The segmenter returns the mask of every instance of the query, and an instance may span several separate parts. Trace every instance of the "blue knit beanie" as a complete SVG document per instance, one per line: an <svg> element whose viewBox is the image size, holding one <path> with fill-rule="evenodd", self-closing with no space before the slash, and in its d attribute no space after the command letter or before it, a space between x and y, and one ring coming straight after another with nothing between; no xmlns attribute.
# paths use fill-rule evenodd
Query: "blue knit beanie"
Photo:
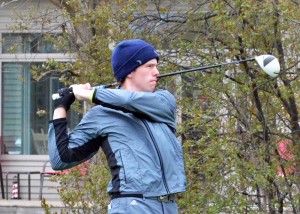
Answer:
<svg viewBox="0 0 300 214"><path fill-rule="evenodd" d="M133 71L139 66L144 64L150 60L155 59L159 60L159 56L156 52L155 48L153 46L146 42L140 39L135 39L131 40L125 40L119 43L114 50L112 55L112 59L111 60L115 78L119 82L125 79L127 75L131 73Z"/></svg>

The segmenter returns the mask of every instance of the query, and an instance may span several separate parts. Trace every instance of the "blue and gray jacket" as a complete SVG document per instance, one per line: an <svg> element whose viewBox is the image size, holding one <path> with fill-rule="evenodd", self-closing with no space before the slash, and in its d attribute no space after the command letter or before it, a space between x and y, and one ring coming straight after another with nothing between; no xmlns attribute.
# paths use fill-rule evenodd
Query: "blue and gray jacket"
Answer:
<svg viewBox="0 0 300 214"><path fill-rule="evenodd" d="M69 135L67 133L67 120L63 118L50 121L49 125L48 142L50 161L53 169L58 170L70 168L91 158L101 147L106 156L111 171L112 177L108 187L108 191L111 195L115 193L122 194L142 194L146 197L158 196L186 191L186 179L184 169L184 164L182 147L175 136L176 122L176 101L173 95L165 90L158 90L154 92L135 92L119 89L95 89L92 99L93 102L98 105L90 109L81 121Z"/></svg>

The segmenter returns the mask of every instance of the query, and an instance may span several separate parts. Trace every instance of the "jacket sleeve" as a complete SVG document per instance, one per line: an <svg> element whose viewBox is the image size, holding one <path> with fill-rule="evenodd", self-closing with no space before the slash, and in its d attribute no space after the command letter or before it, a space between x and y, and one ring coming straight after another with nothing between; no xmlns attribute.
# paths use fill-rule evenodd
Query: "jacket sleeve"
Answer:
<svg viewBox="0 0 300 214"><path fill-rule="evenodd" d="M104 138L96 135L96 130L91 126L96 125L91 122L90 124L85 122L87 120L85 115L85 117L75 129L68 135L67 130L67 120L64 118L53 120L49 122L48 139L48 146L50 161L51 165L54 170L58 170L67 169L77 165L89 159L96 154Z"/></svg>
<svg viewBox="0 0 300 214"><path fill-rule="evenodd" d="M97 88L94 92L92 99L92 103L103 105L107 104L123 108L133 112L136 112L144 115L154 121L164 123L175 129L176 127L176 102L175 98L171 93L166 90L159 90L152 92L134 92L126 90L118 89L109 89Z"/></svg>

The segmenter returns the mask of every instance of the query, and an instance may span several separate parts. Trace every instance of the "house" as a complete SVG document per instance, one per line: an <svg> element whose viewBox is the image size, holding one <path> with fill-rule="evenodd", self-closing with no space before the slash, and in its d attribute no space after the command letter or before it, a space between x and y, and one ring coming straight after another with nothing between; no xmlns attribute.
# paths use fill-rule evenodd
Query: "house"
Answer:
<svg viewBox="0 0 300 214"><path fill-rule="evenodd" d="M48 159L47 142L48 121L52 118L53 107L53 102L51 95L63 86L59 81L58 77L52 76L48 76L38 81L32 79L31 69L35 66L39 66L44 62L50 59L54 59L58 61L65 62L70 61L71 58L55 49L51 43L45 39L44 35L56 36L60 34L60 29L51 29L51 26L39 26L39 20L35 19L26 32L13 29L17 24L16 18L22 14L30 14L30 10L37 10L55 13L57 12L56 8L47 0L9 0L5 1L0 1L0 88L1 97L0 102L1 107L0 114L0 158L2 169L2 174L5 196L7 195L6 199L2 199L0 206L0 213L5 213L2 209L1 204L11 202L20 203L20 200L12 200L12 183L16 173L7 174L7 172L41 172L44 164ZM31 174L31 188L28 190L28 174L21 174L19 184L21 201L37 201L40 207L39 191L40 193L40 174ZM59 196L55 187L55 183L49 181L45 181L43 191L43 196L48 201L59 201ZM9 179L6 186L6 177ZM48 165L47 170L52 169ZM74 121L79 119L75 117ZM30 196L27 194L30 190Z"/></svg>

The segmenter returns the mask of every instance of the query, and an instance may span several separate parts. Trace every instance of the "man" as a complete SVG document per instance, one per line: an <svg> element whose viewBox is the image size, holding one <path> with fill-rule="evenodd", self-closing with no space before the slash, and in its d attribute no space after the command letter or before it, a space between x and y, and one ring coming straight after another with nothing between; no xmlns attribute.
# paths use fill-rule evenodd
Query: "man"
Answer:
<svg viewBox="0 0 300 214"><path fill-rule="evenodd" d="M159 57L153 46L140 39L122 41L118 44L112 55L112 65L115 78L121 84L119 89L91 88L89 84L81 85L72 85L73 93L67 94L58 100L54 113L53 119L49 124L49 149L50 161L54 169L58 170L72 167L89 159L101 148L105 154L113 177L108 186L108 192L112 199L108 209L108 213L149 214L158 214L162 213L174 214L178 213L176 198L176 193L185 191L186 180L184 170L184 165L182 148L175 135L176 123L176 101L173 95L165 90L155 90L159 73L157 66ZM80 100L90 100L97 105L89 110L75 129L68 136L66 115L69 108L76 98Z"/></svg>

